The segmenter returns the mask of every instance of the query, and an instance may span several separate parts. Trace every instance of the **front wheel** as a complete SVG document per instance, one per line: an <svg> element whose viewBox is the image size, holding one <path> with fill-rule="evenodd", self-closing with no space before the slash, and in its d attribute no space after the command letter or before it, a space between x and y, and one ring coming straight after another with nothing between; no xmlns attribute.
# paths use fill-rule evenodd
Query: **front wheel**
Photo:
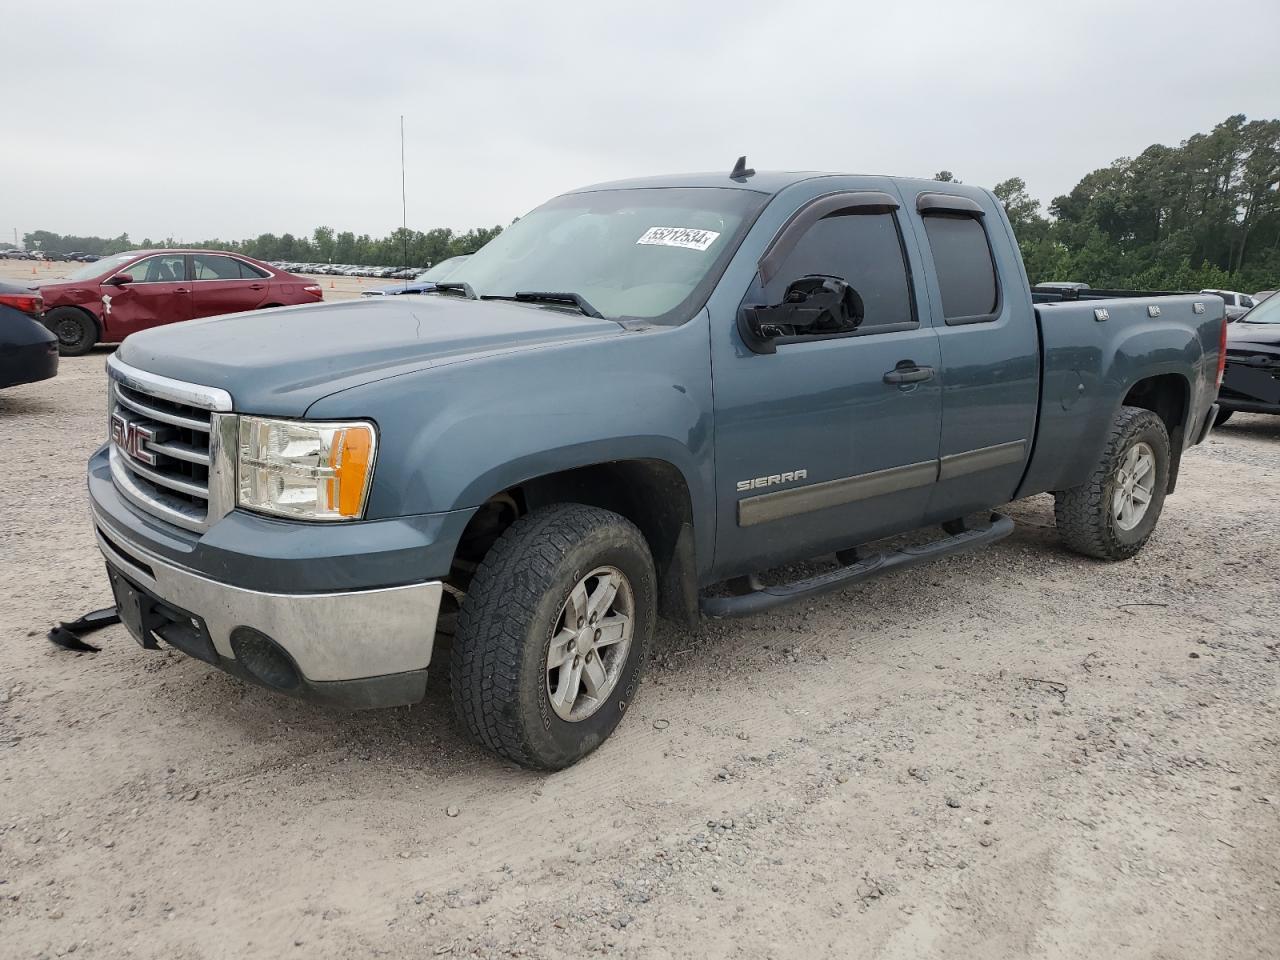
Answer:
<svg viewBox="0 0 1280 960"><path fill-rule="evenodd" d="M561 504L537 511L513 523L489 551L472 580L462 604L452 649L451 684L455 711L475 739L504 758L530 768L550 770L565 768L590 753L612 733L635 696L647 656L656 617L655 575L649 547L638 529L623 517L604 509L578 504Z"/></svg>
<svg viewBox="0 0 1280 960"><path fill-rule="evenodd" d="M1146 544L1159 518L1167 489L1170 459L1170 445L1165 424L1154 412L1124 405L1117 414L1111 426L1105 447L1089 479L1079 486L1055 493L1055 518L1060 537L1071 550L1100 559L1117 560L1132 558Z"/></svg>
<svg viewBox="0 0 1280 960"><path fill-rule="evenodd" d="M79 356L88 352L98 341L98 328L94 319L84 312L74 307L56 307L44 317L45 326L58 338L59 353L63 356Z"/></svg>

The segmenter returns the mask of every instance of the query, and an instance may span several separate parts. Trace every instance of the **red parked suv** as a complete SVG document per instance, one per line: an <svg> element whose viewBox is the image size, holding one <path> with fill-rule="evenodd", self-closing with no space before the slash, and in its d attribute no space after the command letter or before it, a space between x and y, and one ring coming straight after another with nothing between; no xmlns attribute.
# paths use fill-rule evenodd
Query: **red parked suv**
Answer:
<svg viewBox="0 0 1280 960"><path fill-rule="evenodd" d="M98 342L121 342L131 333L155 326L202 317L277 306L312 303L324 299L320 285L239 254L199 250L154 250L124 252L84 266L61 281L39 285L46 311L44 322L58 338L60 352L68 357L83 354Z"/></svg>

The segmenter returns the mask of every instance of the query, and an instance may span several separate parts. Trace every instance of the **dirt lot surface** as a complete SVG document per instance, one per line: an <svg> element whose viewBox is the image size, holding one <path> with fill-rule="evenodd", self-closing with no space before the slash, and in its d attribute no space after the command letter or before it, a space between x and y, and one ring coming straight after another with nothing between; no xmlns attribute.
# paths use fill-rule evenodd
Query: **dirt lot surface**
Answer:
<svg viewBox="0 0 1280 960"><path fill-rule="evenodd" d="M1280 599L1276 576L1280 523L1280 418L1239 416L1186 458L1181 482L1146 553L1119 566L1082 560L1057 546L1048 497L1013 504L1017 533L991 550L896 574L802 607L689 632L662 629L642 693L614 738L576 768L548 777L515 770L468 743L450 712L445 675L437 671L423 705L379 713L336 713L257 690L175 652L145 653L117 626L101 632L102 653L70 654L44 641L50 623L111 602L85 510L82 465L104 434L104 357L104 350L64 364L56 380L0 392L0 578L0 955L6 957L279 958L458 957L885 958L1273 958L1280 954Z"/></svg>

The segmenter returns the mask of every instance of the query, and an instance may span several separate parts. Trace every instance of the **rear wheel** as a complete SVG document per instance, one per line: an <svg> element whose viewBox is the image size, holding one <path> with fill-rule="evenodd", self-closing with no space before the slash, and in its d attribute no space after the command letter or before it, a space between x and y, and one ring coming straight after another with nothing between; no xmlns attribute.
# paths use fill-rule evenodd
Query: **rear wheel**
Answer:
<svg viewBox="0 0 1280 960"><path fill-rule="evenodd" d="M1152 533L1161 513L1167 487L1170 458L1168 435L1163 421L1151 411L1127 406L1121 408L1112 425L1105 447L1089 479L1079 486L1055 493L1055 520L1061 538L1070 549L1088 556L1112 560L1128 559L1140 551Z"/></svg>
<svg viewBox="0 0 1280 960"><path fill-rule="evenodd" d="M1220 408L1215 419L1215 426L1219 426L1228 421L1235 411L1233 410L1222 408Z"/></svg>
<svg viewBox="0 0 1280 960"><path fill-rule="evenodd" d="M577 503L544 508L513 523L491 548L473 578L460 611L451 657L451 683L455 710L474 738L501 756L527 767L554 770L569 766L592 751L612 733L635 695L647 657L656 615L655 577L649 547L637 527L615 513Z"/></svg>
<svg viewBox="0 0 1280 960"><path fill-rule="evenodd" d="M98 329L96 321L86 313L74 307L56 307L44 317L44 323L58 339L59 353L64 356L78 356L88 352L98 341Z"/></svg>

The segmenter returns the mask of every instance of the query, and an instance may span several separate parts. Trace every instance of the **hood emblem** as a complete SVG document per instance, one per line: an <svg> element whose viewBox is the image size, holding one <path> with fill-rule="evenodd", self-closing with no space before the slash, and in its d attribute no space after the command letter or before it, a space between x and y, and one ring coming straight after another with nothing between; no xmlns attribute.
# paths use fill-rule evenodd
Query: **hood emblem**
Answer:
<svg viewBox="0 0 1280 960"><path fill-rule="evenodd" d="M111 419L111 440L122 452L141 463L151 466L157 465L157 456L148 449L148 442L155 438L152 430L135 422L126 419L118 413L113 413Z"/></svg>

